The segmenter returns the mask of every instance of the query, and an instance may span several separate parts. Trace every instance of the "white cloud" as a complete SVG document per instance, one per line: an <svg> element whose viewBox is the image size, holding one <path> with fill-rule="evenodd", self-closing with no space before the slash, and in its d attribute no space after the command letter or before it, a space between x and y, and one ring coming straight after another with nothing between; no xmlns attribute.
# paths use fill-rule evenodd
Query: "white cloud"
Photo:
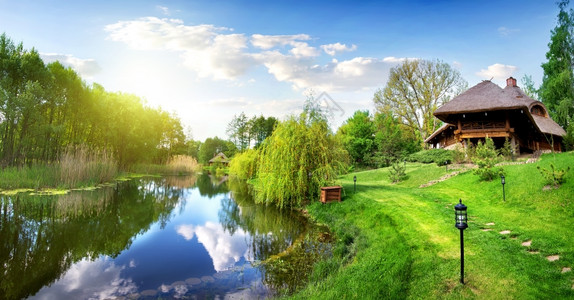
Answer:
<svg viewBox="0 0 574 300"><path fill-rule="evenodd" d="M168 7L162 6L161 5L157 5L156 8L161 11L164 15L168 16L170 15L170 11Z"/></svg>
<svg viewBox="0 0 574 300"><path fill-rule="evenodd" d="M349 89L354 90L368 88L382 84L388 76L390 69L399 63L403 59L389 58L381 59L361 57L356 57L350 60L340 61L335 60L329 63L322 65L314 64L314 61L310 60L282 54L277 51L271 51L263 54L264 65L268 68L268 72L274 75L278 81L284 81L292 83L295 89L300 89L313 88L317 90L326 91L344 90Z"/></svg>
<svg viewBox="0 0 574 300"><path fill-rule="evenodd" d="M334 60L325 64L319 64L320 49L310 44L311 38L308 34L285 35L270 35L254 34L247 38L243 33L230 33L232 29L205 24L190 26L177 19L159 19L152 16L131 21L121 21L105 27L111 40L122 42L133 48L141 50L164 50L178 52L183 61L183 65L192 70L200 77L233 80L247 73L250 68L261 65L280 82L290 82L295 89L313 88L317 90L328 91L349 89L353 90L369 88L384 83L388 76L390 68L401 62L404 58L387 57L383 59L364 57L357 57L343 61ZM356 50L356 46L336 43L321 46L322 50L331 56L339 52ZM249 42L253 47L248 47Z"/></svg>
<svg viewBox="0 0 574 300"><path fill-rule="evenodd" d="M347 52L354 51L358 48L357 47L356 45L347 46L346 44L337 43L332 44L322 45L321 44L321 49L323 49L323 51L329 55L334 56L339 52Z"/></svg>
<svg viewBox="0 0 574 300"><path fill-rule="evenodd" d="M311 39L310 35L305 34L289 35L269 35L253 34L251 37L251 42L253 46L260 48L264 50L268 50L275 47L282 46L290 45L294 46L297 43L301 41L307 41Z"/></svg>
<svg viewBox="0 0 574 300"><path fill-rule="evenodd" d="M500 36L508 36L512 34L516 33L520 31L519 29L513 29L502 26L497 29L499 33Z"/></svg>
<svg viewBox="0 0 574 300"><path fill-rule="evenodd" d="M199 77L212 77L216 79L233 79L245 73L247 69L256 63L251 55L243 51L247 46L247 38L242 34L226 34L231 29L204 24L193 26L184 25L183 21L175 19L161 19L153 17L147 17L132 21L122 21L106 26L105 30L109 32L109 38L114 41L123 42L135 49L142 50L168 50L180 52L185 66L197 72Z"/></svg>
<svg viewBox="0 0 574 300"><path fill-rule="evenodd" d="M495 64L488 66L487 69L482 69L475 74L483 78L490 79L492 78L496 80L503 80L511 76L518 69L516 66L506 65L495 63Z"/></svg>
<svg viewBox="0 0 574 300"><path fill-rule="evenodd" d="M47 63L58 61L63 65L67 67L70 67L80 74L84 78L89 79L93 78L93 76L101 71L101 68L97 62L93 59L84 59L78 58L68 54L44 53L39 53L44 62Z"/></svg>

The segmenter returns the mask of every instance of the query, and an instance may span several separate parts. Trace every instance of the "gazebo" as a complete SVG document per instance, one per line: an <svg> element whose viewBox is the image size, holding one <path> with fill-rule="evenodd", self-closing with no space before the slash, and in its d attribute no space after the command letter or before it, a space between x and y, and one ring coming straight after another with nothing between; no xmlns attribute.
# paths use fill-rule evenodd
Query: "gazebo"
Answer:
<svg viewBox="0 0 574 300"><path fill-rule="evenodd" d="M502 147L506 139L510 140L511 146L515 153L551 150L561 152L561 140L567 132L549 117L547 110L543 103L529 97L517 86L515 78L511 77L506 80L507 86L503 89L488 80L483 81L454 98L436 110L434 116L446 123L424 141L434 148L453 148L456 144L460 144L464 147L468 141L475 143L488 137L493 139L497 147Z"/></svg>

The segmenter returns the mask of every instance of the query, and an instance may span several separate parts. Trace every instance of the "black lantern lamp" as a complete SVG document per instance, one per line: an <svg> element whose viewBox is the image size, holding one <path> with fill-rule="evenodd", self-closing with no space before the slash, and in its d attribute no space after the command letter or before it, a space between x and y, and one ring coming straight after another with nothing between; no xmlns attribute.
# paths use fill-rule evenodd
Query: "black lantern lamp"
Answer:
<svg viewBox="0 0 574 300"><path fill-rule="evenodd" d="M448 161L445 161L444 163L445 167L445 171L448 172Z"/></svg>
<svg viewBox="0 0 574 300"><path fill-rule="evenodd" d="M455 226L459 229L463 230L467 228L468 227L467 220L467 208L463 203L462 205L461 199L459 199L459 203L455 207L455 218L456 222Z"/></svg>
<svg viewBox="0 0 574 300"><path fill-rule="evenodd" d="M455 227L459 229L460 233L461 253L461 273L460 280L461 284L464 284L464 244L463 231L468 227L467 220L468 220L467 215L467 208L462 202L460 198L459 203L455 207Z"/></svg>
<svg viewBox="0 0 574 300"><path fill-rule="evenodd" d="M505 176L503 175L501 175L501 181L503 192L503 201L505 201L505 187L504 189L505 183Z"/></svg>
<svg viewBox="0 0 574 300"><path fill-rule="evenodd" d="M356 192L356 183L357 179L356 174L353 178L354 182L354 192Z"/></svg>

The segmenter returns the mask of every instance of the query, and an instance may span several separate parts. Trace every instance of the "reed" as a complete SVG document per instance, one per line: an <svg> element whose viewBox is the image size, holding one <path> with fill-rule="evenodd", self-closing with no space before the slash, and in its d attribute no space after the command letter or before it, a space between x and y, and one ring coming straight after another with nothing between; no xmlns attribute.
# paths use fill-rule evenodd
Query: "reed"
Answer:
<svg viewBox="0 0 574 300"><path fill-rule="evenodd" d="M76 146L74 147L69 147L62 155L60 159L59 166L60 181L64 186L72 188L88 183L93 184L97 184L111 181L117 175L118 169L117 162L109 152L104 150L92 150L85 146Z"/></svg>

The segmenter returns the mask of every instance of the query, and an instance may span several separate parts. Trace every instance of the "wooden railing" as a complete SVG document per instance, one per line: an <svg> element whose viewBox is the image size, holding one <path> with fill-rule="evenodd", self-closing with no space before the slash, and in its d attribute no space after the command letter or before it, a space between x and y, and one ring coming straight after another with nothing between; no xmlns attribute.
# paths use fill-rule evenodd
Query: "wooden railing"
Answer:
<svg viewBox="0 0 574 300"><path fill-rule="evenodd" d="M506 125L504 121L476 121L472 122L469 122L462 124L462 130L475 130L494 129L502 129L506 128Z"/></svg>

